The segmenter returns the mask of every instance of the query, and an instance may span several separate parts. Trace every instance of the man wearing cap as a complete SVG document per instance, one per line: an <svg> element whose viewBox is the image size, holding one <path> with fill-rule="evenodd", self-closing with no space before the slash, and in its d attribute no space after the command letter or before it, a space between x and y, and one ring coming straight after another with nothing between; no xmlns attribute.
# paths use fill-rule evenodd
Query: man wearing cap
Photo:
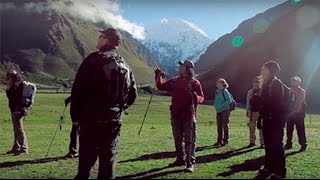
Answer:
<svg viewBox="0 0 320 180"><path fill-rule="evenodd" d="M284 91L285 85L275 76L280 72L280 68L279 64L273 61L269 61L262 66L261 71L261 75L263 79L262 91L261 92L262 102L262 106L260 112L259 122L259 126L262 127L263 134L265 146L265 164L259 171L260 174L266 176L270 176L271 179L276 178L282 178L286 177L286 161L285 154L283 146L284 124L285 120L285 113L282 109L282 99L284 99Z"/></svg>
<svg viewBox="0 0 320 180"><path fill-rule="evenodd" d="M91 168L99 156L99 166L98 179L111 179L115 178L115 159L117 151L118 140L122 123L122 112L134 103L137 95L135 80L131 69L122 58L117 54L116 50L121 43L122 38L120 32L113 28L109 28L101 32L98 39L97 46L98 51L91 54L85 58L78 70L71 92L71 101L70 112L73 123L78 123L81 129L80 133L79 164L76 179L89 179Z"/></svg>
<svg viewBox="0 0 320 180"><path fill-rule="evenodd" d="M307 146L304 121L306 100L305 101L306 94L305 90L300 86L302 80L298 77L296 76L291 78L291 88L293 91L295 95L295 101L293 109L293 112L290 113L287 123L287 142L285 146L286 151L287 150L292 148L292 141L294 126L296 126L297 133L298 135L299 143L301 146L300 150L301 152L306 150Z"/></svg>
<svg viewBox="0 0 320 180"><path fill-rule="evenodd" d="M158 89L164 91L168 91L172 93L172 97L170 109L171 111L171 122L175 145L176 153L176 161L169 165L174 166L186 165L186 172L194 172L195 155L196 129L196 112L197 104L204 102L204 96L201 85L200 81L194 78L194 63L186 59L184 62L179 61L179 72L180 76L172 78L168 80L163 79L164 75L160 69L155 69L155 77L156 85Z"/></svg>
<svg viewBox="0 0 320 180"><path fill-rule="evenodd" d="M23 82L21 74L14 70L10 71L12 72L7 73L7 82L6 94L9 101L9 107L11 111L13 127L14 131L14 142L13 146L11 150L6 153L9 154L15 154L13 155L27 154L28 152L28 147L26 135L25 133L23 124L24 116L26 116L27 110L31 105L23 102Z"/></svg>
<svg viewBox="0 0 320 180"><path fill-rule="evenodd" d="M252 89L249 90L247 94L246 109L246 114L249 119L248 125L249 129L250 138L249 139L250 145L249 143L248 148L256 146L255 145L256 137L255 133L256 131L258 118L259 116L259 112L261 108L262 99L261 96L261 92L262 80L260 76L256 76L253 80L253 84ZM264 143L262 130L260 128L259 130L260 142L261 148L264 148Z"/></svg>

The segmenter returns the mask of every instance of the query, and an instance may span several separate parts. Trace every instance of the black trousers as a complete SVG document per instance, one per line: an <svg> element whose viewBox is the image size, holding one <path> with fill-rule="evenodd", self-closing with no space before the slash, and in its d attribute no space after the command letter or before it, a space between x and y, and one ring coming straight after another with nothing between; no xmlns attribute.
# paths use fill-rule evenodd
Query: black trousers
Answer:
<svg viewBox="0 0 320 180"><path fill-rule="evenodd" d="M70 135L69 153L70 153L74 154L78 152L77 149L77 138L79 133L80 127L79 129L79 124L77 125L72 125L72 127Z"/></svg>
<svg viewBox="0 0 320 180"><path fill-rule="evenodd" d="M301 114L295 114L289 117L287 123L287 144L292 145L292 140L293 136L294 126L296 126L297 133L298 135L299 143L301 146L305 146L307 142L306 139L305 127L304 118L304 114L300 113Z"/></svg>
<svg viewBox="0 0 320 180"><path fill-rule="evenodd" d="M118 138L120 134L120 130L121 124L117 123L102 123L100 124L89 125L87 124L80 124L81 131L80 132L80 143L79 160L78 173L75 179L88 179L90 176L90 171L99 156L99 166L98 179L115 179L115 162L116 154L117 150Z"/></svg>
<svg viewBox="0 0 320 180"><path fill-rule="evenodd" d="M271 120L264 118L263 120L263 124L262 128L265 145L265 168L269 170L272 173L285 177L286 175L286 162L285 151L283 146L284 126L283 122L285 122L280 118L274 118Z"/></svg>

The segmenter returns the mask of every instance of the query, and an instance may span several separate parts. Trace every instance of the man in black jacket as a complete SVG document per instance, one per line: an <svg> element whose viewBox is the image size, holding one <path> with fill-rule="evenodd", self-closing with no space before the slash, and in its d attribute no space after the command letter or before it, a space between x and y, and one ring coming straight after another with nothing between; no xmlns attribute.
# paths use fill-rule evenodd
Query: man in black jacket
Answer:
<svg viewBox="0 0 320 180"><path fill-rule="evenodd" d="M71 97L71 118L73 122L79 122L80 128L80 141L79 162L78 173L75 179L89 179L91 168L99 156L99 168L98 179L109 179L114 178L115 170L115 159L117 148L118 138L122 121L121 117L123 111L134 103L137 95L136 84L131 68L125 62L115 51L121 43L122 38L120 32L114 28L110 28L101 32L97 45L98 52L91 53L82 63L78 71L72 88Z"/></svg>
<svg viewBox="0 0 320 180"><path fill-rule="evenodd" d="M259 122L262 127L263 134L265 145L265 165L259 170L260 174L267 175L271 178L284 178L286 175L286 170L285 166L286 162L285 153L283 146L283 142L285 118L285 113L283 110L284 91L285 85L275 76L280 72L280 68L279 64L273 61L268 61L270 62L265 63L261 69L261 75L263 79L263 83L261 95L263 100L262 103L262 108L260 114Z"/></svg>

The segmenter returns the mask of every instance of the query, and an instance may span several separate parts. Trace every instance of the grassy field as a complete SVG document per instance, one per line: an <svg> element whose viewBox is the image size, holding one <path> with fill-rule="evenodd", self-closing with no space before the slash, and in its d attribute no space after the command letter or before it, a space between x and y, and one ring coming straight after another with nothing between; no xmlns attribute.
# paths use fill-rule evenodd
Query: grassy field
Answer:
<svg viewBox="0 0 320 180"><path fill-rule="evenodd" d="M150 96L140 96L135 104L129 111L129 115L124 117L124 123L121 133L116 170L116 178L177 178L181 179L202 178L248 178L252 179L257 176L256 172L263 163L264 150L256 148L244 149L248 144L248 134L247 121L241 108L232 113L230 125L230 142L228 146L221 148L214 148L210 146L216 141L216 129L213 106L200 106L197 119L198 124L197 133L198 131L195 173L187 174L183 172L184 167L169 168L168 164L174 161L174 147L169 117L169 97L154 97L150 107L142 133L138 137L138 133ZM63 101L67 94L37 94L35 104L29 116L25 119L24 123L30 149L30 154L18 156L5 155L6 151L11 149L13 138L12 125L5 95L2 91L0 97L0 179L7 178L56 178L61 179L72 178L76 175L78 159L65 159L64 155L68 152L69 135L71 124L69 112L66 113L65 123L57 135L48 158L45 158L48 146L56 128L59 117L64 108ZM294 148L287 152L287 162L288 178L320 178L320 149L319 142L320 116L312 115L312 123L309 122L309 115L306 119L307 135L309 145L306 152L298 153L299 147L296 136L294 134ZM97 171L97 165L92 170L91 177L96 179Z"/></svg>

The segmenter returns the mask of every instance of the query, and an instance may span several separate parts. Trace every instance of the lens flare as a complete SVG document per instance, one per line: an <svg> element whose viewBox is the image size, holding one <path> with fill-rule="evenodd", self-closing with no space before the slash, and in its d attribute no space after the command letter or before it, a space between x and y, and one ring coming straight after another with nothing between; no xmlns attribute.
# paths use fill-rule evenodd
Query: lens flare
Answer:
<svg viewBox="0 0 320 180"><path fill-rule="evenodd" d="M244 38L241 36L235 36L232 41L232 42L233 47L241 47L239 46L243 45L244 41Z"/></svg>
<svg viewBox="0 0 320 180"><path fill-rule="evenodd" d="M258 19L254 22L253 27L253 32L256 33L264 33L268 28L270 24L266 19Z"/></svg>
<svg viewBox="0 0 320 180"><path fill-rule="evenodd" d="M312 82L314 79L315 78L320 78L315 76L320 69L319 53L320 51L320 38L318 37L319 38L315 38L311 44L311 46L308 51L305 57L304 58L304 63L302 67L301 67L305 77L306 77L306 83L308 89L310 87Z"/></svg>
<svg viewBox="0 0 320 180"><path fill-rule="evenodd" d="M318 24L320 21L320 13L317 8L316 8L312 6L305 6L301 8L300 8L298 12L297 11L296 19L296 23L301 27L305 29L311 28Z"/></svg>
<svg viewBox="0 0 320 180"><path fill-rule="evenodd" d="M291 0L291 1L293 4L297 4L302 2L302 0Z"/></svg>

